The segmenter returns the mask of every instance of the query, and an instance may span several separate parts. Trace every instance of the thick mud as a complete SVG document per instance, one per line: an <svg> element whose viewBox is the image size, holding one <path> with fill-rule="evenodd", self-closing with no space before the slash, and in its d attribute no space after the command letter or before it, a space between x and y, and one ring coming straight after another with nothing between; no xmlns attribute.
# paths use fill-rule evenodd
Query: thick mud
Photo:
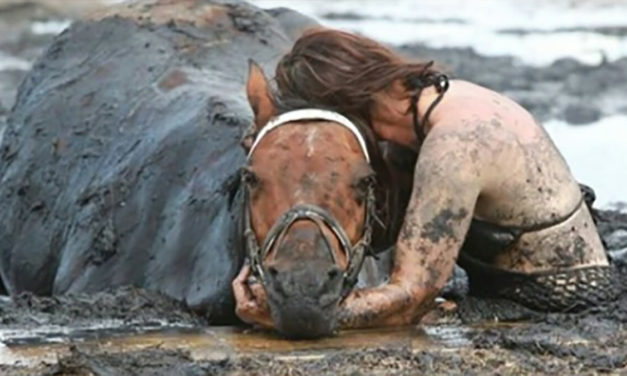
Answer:
<svg viewBox="0 0 627 376"><path fill-rule="evenodd" d="M146 325L153 323L161 323L165 325L171 323L188 326L208 325L207 319L200 315L192 312L184 306L181 302L161 294L131 287L124 287L118 289L91 294L81 294L47 297L34 295L30 293L23 293L10 299L0 302L0 321L3 329L18 329L36 331L43 326L88 326L97 321L118 321L125 324Z"/></svg>
<svg viewBox="0 0 627 376"><path fill-rule="evenodd" d="M6 347L0 348L0 372L11 375L41 374L46 375L210 375L217 374L240 375L315 375L496 374L622 374L627 371L627 331L623 329L627 321L627 237L620 235L627 231L627 214L605 211L598 214L598 224L618 272L622 293L616 301L575 314L547 314L531 311L510 302L491 301L458 295L456 310L440 308L428 316L423 324L416 327L339 333L336 337L317 341L286 341L271 333L242 328L238 329L209 327L205 318L188 310L181 304L165 296L132 288L125 288L93 295L75 295L60 297L37 297L26 294L0 304L1 336Z"/></svg>
<svg viewBox="0 0 627 376"><path fill-rule="evenodd" d="M57 366L41 369L42 374L57 375L152 375L156 374L171 375L347 375L409 375L420 374L443 375L502 374L509 375L522 374L594 374L598 371L620 372L616 367L597 367L579 363L577 357L568 356L557 357L546 354L520 351L516 352L496 347L491 349L432 349L416 350L406 347L391 346L379 349L336 351L325 356L307 356L278 358L273 356L261 355L211 361L195 361L189 353L178 351L167 351L155 349L146 350L140 353L119 355L110 354L95 358L75 349L71 355L61 360Z"/></svg>

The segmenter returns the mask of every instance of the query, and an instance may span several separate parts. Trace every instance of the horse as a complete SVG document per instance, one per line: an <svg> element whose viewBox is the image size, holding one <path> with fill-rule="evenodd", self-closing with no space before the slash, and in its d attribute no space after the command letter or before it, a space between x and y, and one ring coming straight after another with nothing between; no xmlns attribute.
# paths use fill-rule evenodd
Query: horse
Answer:
<svg viewBox="0 0 627 376"><path fill-rule="evenodd" d="M330 335L337 324L338 304L354 284L369 246L381 250L390 245L398 226L383 211L393 199L403 208L402 201L373 176L385 159L367 136L347 119L322 112L303 118L282 117L269 103L267 82L258 66L246 64L250 56L270 67L300 33L314 22L292 11L264 11L242 2L195 0L179 2L161 0L130 3L74 24L57 37L22 83L0 147L0 283L11 296L26 291L42 295L88 293L131 285L162 293L179 300L215 324L236 324L231 283L247 257L268 292L272 313L280 332L293 338ZM249 130L253 116L256 143L243 147L240 140ZM391 152L387 160L393 163L398 154Z"/></svg>
<svg viewBox="0 0 627 376"><path fill-rule="evenodd" d="M337 325L339 303L354 286L371 243L375 215L375 172L370 163L370 154L365 137L355 124L340 114L318 109L301 109L277 115L267 80L259 66L252 62L246 92L255 116L254 127L251 132L252 141L248 146L248 162L243 171L246 208L245 221L248 254L252 269L265 287L273 320L277 329L288 336L323 336L332 333Z"/></svg>

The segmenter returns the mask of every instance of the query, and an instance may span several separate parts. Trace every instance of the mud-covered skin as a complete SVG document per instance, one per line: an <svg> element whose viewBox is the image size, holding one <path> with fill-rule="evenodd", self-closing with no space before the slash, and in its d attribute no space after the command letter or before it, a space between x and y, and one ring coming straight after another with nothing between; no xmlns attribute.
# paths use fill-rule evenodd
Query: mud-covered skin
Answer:
<svg viewBox="0 0 627 376"><path fill-rule="evenodd" d="M234 321L231 281L240 268L244 255L240 240L241 198L237 190L237 171L245 162L245 154L238 142L252 119L243 88L250 57L271 67L290 44L298 29L292 24L285 33L281 23L267 13L244 3L191 0L175 2L162 0L120 5L110 12L85 21L79 21L55 39L22 84L0 148L0 271L2 282L12 295L26 290L43 295L98 291L124 285L134 285L165 293L206 314L212 322ZM303 28L314 23L301 23Z"/></svg>
<svg viewBox="0 0 627 376"><path fill-rule="evenodd" d="M581 193L565 162L545 132L524 109L506 97L467 82L453 81L450 89L431 117L431 126L421 148L415 171L412 195L396 248L395 265L388 286L354 292L345 302L344 323L350 327L407 324L420 317L449 277L473 217L499 225L530 228L565 217L581 202ZM550 228L526 233L503 254L491 261L494 267L522 273L569 269L592 265L606 266L608 261L590 213L584 204L564 222ZM400 143L407 135L402 125L407 119L394 113L394 106L406 109L408 104L398 101L376 107L381 114L373 114L375 131ZM419 105L422 114L434 98L433 91ZM415 142L413 138L405 141L408 146Z"/></svg>
<svg viewBox="0 0 627 376"><path fill-rule="evenodd" d="M496 265L509 270L530 271L544 271L566 269L574 266L599 265L607 265L607 259L595 225L592 220L588 209L584 204L574 215L556 227L523 234L515 246L498 255L494 261Z"/></svg>

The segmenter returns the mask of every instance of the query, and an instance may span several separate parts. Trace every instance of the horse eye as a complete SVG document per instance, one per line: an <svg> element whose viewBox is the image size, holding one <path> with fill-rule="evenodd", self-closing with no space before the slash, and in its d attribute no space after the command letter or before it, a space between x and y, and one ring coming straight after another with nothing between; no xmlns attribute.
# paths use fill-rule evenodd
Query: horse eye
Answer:
<svg viewBox="0 0 627 376"><path fill-rule="evenodd" d="M252 171L248 169L242 169L242 174L241 174L243 182L250 187L253 188L259 185L259 179L257 175Z"/></svg>
<svg viewBox="0 0 627 376"><path fill-rule="evenodd" d="M355 185L356 186L354 187L363 192L366 192L368 188L374 185L376 180L374 175L369 175L359 179Z"/></svg>
<svg viewBox="0 0 627 376"><path fill-rule="evenodd" d="M368 189L375 184L375 175L369 175L364 177L360 178L352 185L355 190L355 197L360 204L364 202L367 196Z"/></svg>

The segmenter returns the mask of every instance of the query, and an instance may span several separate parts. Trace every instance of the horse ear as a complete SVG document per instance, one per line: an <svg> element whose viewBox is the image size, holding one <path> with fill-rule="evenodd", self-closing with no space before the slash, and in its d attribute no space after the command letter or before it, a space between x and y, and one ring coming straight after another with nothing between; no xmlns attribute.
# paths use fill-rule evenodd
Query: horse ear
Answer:
<svg viewBox="0 0 627 376"><path fill-rule="evenodd" d="M254 122L254 133L258 132L275 114L276 110L269 86L268 81L265 76L261 67L251 59L249 62L249 72L247 84L247 95L249 103L253 111L255 117Z"/></svg>

